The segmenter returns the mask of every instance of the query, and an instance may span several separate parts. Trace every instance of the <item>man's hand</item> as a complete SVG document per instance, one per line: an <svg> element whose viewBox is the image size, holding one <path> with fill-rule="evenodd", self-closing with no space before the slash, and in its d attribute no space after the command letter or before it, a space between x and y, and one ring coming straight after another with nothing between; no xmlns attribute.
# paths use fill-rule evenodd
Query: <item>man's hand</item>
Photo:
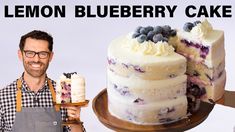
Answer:
<svg viewBox="0 0 235 132"><path fill-rule="evenodd" d="M80 115L81 107L71 106L65 108L67 108L67 113L69 117L74 118L77 120L78 119L80 119Z"/></svg>
<svg viewBox="0 0 235 132"><path fill-rule="evenodd" d="M81 107L71 106L67 107L66 106L68 117L69 120L76 120L80 121L80 115ZM71 128L71 132L83 132L83 130L81 126L81 124L75 124L70 126Z"/></svg>

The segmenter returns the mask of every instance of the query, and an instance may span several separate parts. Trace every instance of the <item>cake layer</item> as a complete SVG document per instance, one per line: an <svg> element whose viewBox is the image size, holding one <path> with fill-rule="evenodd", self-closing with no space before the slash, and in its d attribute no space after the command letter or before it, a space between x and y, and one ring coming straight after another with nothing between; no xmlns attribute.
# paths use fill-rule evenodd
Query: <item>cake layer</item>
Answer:
<svg viewBox="0 0 235 132"><path fill-rule="evenodd" d="M221 76L224 70L225 66L225 60L222 61L217 67L209 68L204 64L200 63L198 63L189 59L187 62L187 72L185 73L191 77L196 77L200 79L205 85L210 85L213 80L215 80Z"/></svg>
<svg viewBox="0 0 235 132"><path fill-rule="evenodd" d="M178 120L186 115L187 111L187 100L186 96L180 96L179 98L161 101L151 103L147 104L141 104L133 102L128 102L124 100L120 100L120 97L111 95L110 96L108 92L108 108L110 113L115 116L121 119L139 124L151 125L152 124L160 124L173 122Z"/></svg>
<svg viewBox="0 0 235 132"><path fill-rule="evenodd" d="M58 83L56 89L57 87L56 92L57 103L70 103L71 101L71 81L67 79L63 80L61 80L56 83Z"/></svg>
<svg viewBox="0 0 235 132"><path fill-rule="evenodd" d="M167 79L163 80L144 80L135 76L127 77L123 77L113 72L114 71L107 70L108 86L108 93L111 95L115 94L116 95L121 99L132 102L136 100L141 100L142 103L144 103L160 101L169 99L173 99L186 94L186 84L187 76L185 75L181 75L174 78Z"/></svg>
<svg viewBox="0 0 235 132"><path fill-rule="evenodd" d="M196 40L192 33L188 32L180 31L178 31L179 41L180 42L175 45L176 51L176 52L181 54L190 59L204 64L208 67L211 68L216 67L223 61L225 56L224 41L224 32L220 30L212 30L212 31L208 33L208 35L204 38L199 39L199 38L196 37Z"/></svg>
<svg viewBox="0 0 235 132"><path fill-rule="evenodd" d="M132 52L129 47L128 43L131 43L131 40L127 37L122 37L113 41L110 45L108 49L108 68L121 76L127 77L134 76L147 80L159 80L166 79L182 75L185 73L186 69L186 59L182 56L176 53L173 53L169 55L165 56L159 56L142 54L138 52ZM147 47L150 49L152 48Z"/></svg>
<svg viewBox="0 0 235 132"><path fill-rule="evenodd" d="M202 89L205 89L205 94L202 96L200 98L205 101L208 101L208 99L212 99L212 100L216 101L222 97L224 93L224 91L226 80L226 74L225 69L222 73L222 74L218 79L211 81L213 82L209 85L205 85L199 78L195 77L189 77L188 79L189 83L194 84L198 86ZM197 90L192 90L195 91L199 91ZM189 88L190 87L186 88L189 89ZM194 93L197 94L197 93L198 92Z"/></svg>

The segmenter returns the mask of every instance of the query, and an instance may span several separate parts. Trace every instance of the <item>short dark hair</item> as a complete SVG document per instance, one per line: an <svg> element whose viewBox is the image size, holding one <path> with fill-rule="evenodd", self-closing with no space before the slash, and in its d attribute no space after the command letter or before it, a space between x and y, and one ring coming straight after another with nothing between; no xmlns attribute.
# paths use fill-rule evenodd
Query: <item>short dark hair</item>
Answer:
<svg viewBox="0 0 235 132"><path fill-rule="evenodd" d="M21 37L19 47L21 51L23 51L25 44L25 40L28 38L36 39L40 40L44 40L48 42L49 43L48 48L51 52L53 49L53 37L49 34L43 31L38 30L34 30L22 36Z"/></svg>

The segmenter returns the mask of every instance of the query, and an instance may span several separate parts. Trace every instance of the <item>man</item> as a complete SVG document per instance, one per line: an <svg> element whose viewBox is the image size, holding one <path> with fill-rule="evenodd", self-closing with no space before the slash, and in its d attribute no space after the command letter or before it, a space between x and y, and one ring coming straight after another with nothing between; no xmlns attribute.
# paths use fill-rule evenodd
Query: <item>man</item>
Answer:
<svg viewBox="0 0 235 132"><path fill-rule="evenodd" d="M0 90L0 130L5 132L9 131L20 132L43 132L52 131L59 132L67 129L78 132L79 131L85 131L85 130L82 124L80 128L78 127L65 127L62 130L61 124L62 120L65 121L68 116L75 118L79 117L80 108L78 107L59 108L53 105L53 102L55 102L55 87L56 83L52 80L47 77L46 71L53 57L53 39L48 33L41 31L35 30L28 33L21 37L19 46L18 55L19 59L23 62L24 70L22 76L4 88Z"/></svg>

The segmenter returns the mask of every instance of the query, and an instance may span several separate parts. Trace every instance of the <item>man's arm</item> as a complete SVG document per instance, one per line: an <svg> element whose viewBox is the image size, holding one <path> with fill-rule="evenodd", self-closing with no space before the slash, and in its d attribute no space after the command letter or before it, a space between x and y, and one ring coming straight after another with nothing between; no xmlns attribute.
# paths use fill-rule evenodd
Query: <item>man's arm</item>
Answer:
<svg viewBox="0 0 235 132"><path fill-rule="evenodd" d="M71 125L71 132L85 132L84 128L82 124L79 124L75 125Z"/></svg>

